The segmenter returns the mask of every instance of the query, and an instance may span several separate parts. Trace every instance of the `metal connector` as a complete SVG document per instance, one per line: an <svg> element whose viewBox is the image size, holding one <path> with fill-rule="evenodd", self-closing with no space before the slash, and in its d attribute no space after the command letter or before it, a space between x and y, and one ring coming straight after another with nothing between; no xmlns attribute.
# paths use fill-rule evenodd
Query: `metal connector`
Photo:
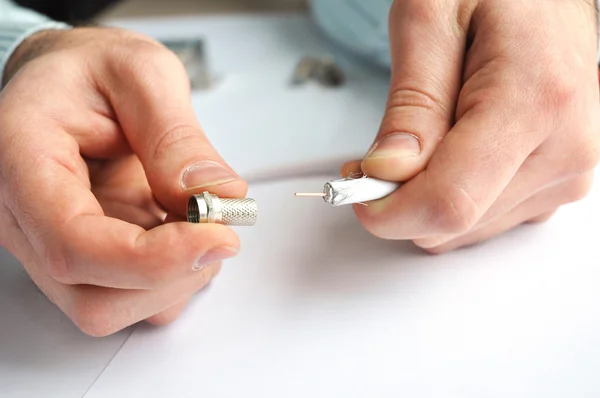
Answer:
<svg viewBox="0 0 600 398"><path fill-rule="evenodd" d="M187 216L188 222L195 223L218 223L230 226L253 226L256 222L258 211L256 200L247 198L237 199L226 199L220 198L216 195L205 192L200 195L193 195L188 202Z"/></svg>

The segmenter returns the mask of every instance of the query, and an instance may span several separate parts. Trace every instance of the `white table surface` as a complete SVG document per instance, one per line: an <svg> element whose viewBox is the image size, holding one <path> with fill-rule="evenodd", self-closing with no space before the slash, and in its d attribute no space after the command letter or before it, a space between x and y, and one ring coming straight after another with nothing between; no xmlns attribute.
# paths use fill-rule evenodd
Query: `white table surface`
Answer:
<svg viewBox="0 0 600 398"><path fill-rule="evenodd" d="M407 244L376 240L358 226L349 209L331 209L319 200L297 200L290 195L297 189L319 189L344 160L362 155L374 136L385 101L387 74L342 57L342 62L350 76L350 83L339 91L310 86L292 91L284 85L300 56L336 51L323 42L303 16L286 15L279 17L188 18L113 22L161 38L200 36L208 38L212 65L223 81L214 91L194 94L193 99L200 120L221 154L251 182L251 194L257 198L262 209L258 226L239 230L244 250L239 258L227 262L222 274L194 300L179 322L167 328L137 327L128 341L131 329L105 339L86 338L37 291L11 256L0 254L0 397L199 397L392 396L429 397L600 397L600 314L599 189L583 202L565 207L549 224L518 229L486 244L438 257L425 256ZM297 180L290 177L308 174L323 175Z"/></svg>
<svg viewBox="0 0 600 398"><path fill-rule="evenodd" d="M331 208L320 200L298 200L291 194L297 189L305 190L319 184L326 176L253 185L250 193L263 208L259 222L252 229L239 229L243 249L239 257L225 263L223 271L211 286L194 300L180 321L165 329L146 327L137 329L85 398L120 396L131 398L194 397L328 398L332 397L555 398L600 396L600 252L597 247L600 237L600 188L583 202L563 208L549 224L522 227L479 246L431 257L405 243L374 239L358 225L350 208Z"/></svg>
<svg viewBox="0 0 600 398"><path fill-rule="evenodd" d="M104 339L96 339L83 335L62 312L49 302L31 281L21 266L9 253L0 248L0 397L21 398L39 397L74 398L82 397L126 340L132 330L126 330Z"/></svg>

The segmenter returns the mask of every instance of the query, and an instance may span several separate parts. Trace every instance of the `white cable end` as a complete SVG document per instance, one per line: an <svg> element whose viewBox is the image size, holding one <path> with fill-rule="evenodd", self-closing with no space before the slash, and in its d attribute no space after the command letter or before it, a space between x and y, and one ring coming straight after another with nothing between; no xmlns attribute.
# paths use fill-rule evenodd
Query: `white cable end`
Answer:
<svg viewBox="0 0 600 398"><path fill-rule="evenodd" d="M335 207L340 206L367 202L380 199L385 197L397 190L401 185L400 183L387 181L366 177L357 178L349 177L331 181L325 184L324 191L324 200L328 203Z"/></svg>

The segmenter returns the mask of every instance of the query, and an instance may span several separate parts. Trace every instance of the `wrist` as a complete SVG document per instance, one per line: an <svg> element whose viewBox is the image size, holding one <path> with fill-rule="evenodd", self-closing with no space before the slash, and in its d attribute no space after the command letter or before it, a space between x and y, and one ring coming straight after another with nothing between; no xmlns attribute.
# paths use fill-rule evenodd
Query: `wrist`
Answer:
<svg viewBox="0 0 600 398"><path fill-rule="evenodd" d="M68 30L62 29L49 28L34 33L22 41L14 50L6 62L2 76L2 87L4 87L19 70L28 62L52 50L57 44L68 32Z"/></svg>

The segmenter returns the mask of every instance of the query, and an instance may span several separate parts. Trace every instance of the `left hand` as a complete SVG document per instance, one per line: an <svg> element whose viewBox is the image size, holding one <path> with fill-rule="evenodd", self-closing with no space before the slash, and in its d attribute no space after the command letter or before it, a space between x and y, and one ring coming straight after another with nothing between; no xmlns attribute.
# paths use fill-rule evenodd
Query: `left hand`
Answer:
<svg viewBox="0 0 600 398"><path fill-rule="evenodd" d="M345 165L343 173L360 170L370 177L406 182L401 188L388 197L365 206L354 206L361 223L376 236L388 239L408 239L432 253L440 253L487 239L524 223L546 221L560 206L586 197L592 183L592 172L600 158L599 88L598 84L596 14L593 0L573 0L554 2L538 0L396 0L390 15L390 36L392 55L392 80L387 110L374 144L365 160Z"/></svg>
<svg viewBox="0 0 600 398"><path fill-rule="evenodd" d="M27 38L12 55L5 71L6 85L0 94L0 245L16 257L36 285L83 333L98 337L107 336L143 320L160 325L175 321L192 297L217 275L223 260L238 255L240 241L234 230L221 224L197 224L185 222L188 197L206 190L223 197L245 197L247 185L216 151L207 138L191 107L189 78L181 61L163 45L148 37L120 28L81 28L41 31Z"/></svg>

